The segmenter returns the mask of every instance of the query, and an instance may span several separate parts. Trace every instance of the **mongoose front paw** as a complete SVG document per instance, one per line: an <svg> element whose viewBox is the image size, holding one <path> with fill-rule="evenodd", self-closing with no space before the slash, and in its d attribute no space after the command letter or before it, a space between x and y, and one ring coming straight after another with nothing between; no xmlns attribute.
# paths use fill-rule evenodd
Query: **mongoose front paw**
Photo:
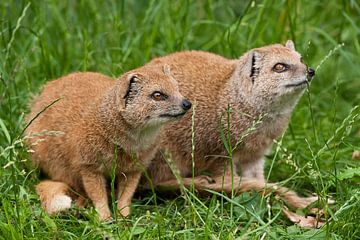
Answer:
<svg viewBox="0 0 360 240"><path fill-rule="evenodd" d="M98 209L99 219L104 222L111 221L112 219L112 217L110 211L107 209Z"/></svg>
<svg viewBox="0 0 360 240"><path fill-rule="evenodd" d="M99 219L104 222L112 221L113 219L111 215L112 214L103 213L102 215L100 212L99 217Z"/></svg>
<svg viewBox="0 0 360 240"><path fill-rule="evenodd" d="M129 204L118 204L118 212L119 212L121 216L126 217L129 215L130 215L130 209Z"/></svg>

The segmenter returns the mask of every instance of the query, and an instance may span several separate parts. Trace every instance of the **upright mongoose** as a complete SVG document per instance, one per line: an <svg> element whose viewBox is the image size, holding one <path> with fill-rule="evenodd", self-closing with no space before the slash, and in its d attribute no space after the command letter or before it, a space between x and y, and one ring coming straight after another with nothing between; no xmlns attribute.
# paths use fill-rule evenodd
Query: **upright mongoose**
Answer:
<svg viewBox="0 0 360 240"><path fill-rule="evenodd" d="M157 138L160 127L165 123L183 116L191 107L191 103L180 94L176 80L171 76L168 66L162 65L148 67L144 66L124 74L116 81L109 77L96 73L75 73L47 83L39 96L36 97L28 118L30 124L26 131L32 151L32 160L50 179L42 181L36 186L42 205L49 214L69 208L73 199L77 199L77 204L82 205L84 198L89 197L99 214L100 219L105 220L112 217L108 205L107 180L114 172L117 180L117 208L123 216L127 216L130 210L129 206L143 169L147 167L157 150Z"/></svg>
<svg viewBox="0 0 360 240"><path fill-rule="evenodd" d="M265 153L270 149L273 141L281 136L287 127L292 111L310 80L316 72L303 63L301 55L296 52L292 41L288 41L285 45L275 44L251 50L236 60L230 60L215 54L199 51L189 51L176 53L154 59L148 64L167 64L171 66L172 73L178 81L180 90L187 98L196 103L194 125L195 134L194 143L194 158L192 158L192 117L190 113L179 121L168 125L162 130L161 145L160 149L148 170L151 179L154 185L167 187L178 185L172 171L164 159L164 152L170 153L172 161L176 166L185 185L195 184L198 189L206 188L221 191L232 192L232 183L235 183L235 191L245 191L252 188L259 189L274 185L265 183L263 170ZM304 207L316 198L300 198L295 193L279 187L275 190L295 207ZM231 181L231 162L228 157L229 153L224 144L224 139L230 138L232 150L231 154L235 164L234 182ZM195 163L195 179L192 179L193 159Z"/></svg>

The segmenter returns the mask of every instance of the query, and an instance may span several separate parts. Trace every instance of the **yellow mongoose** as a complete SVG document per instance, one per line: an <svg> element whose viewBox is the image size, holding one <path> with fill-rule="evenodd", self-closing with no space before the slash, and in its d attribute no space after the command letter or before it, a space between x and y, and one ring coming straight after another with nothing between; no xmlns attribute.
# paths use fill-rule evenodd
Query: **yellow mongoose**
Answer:
<svg viewBox="0 0 360 240"><path fill-rule="evenodd" d="M28 120L34 119L26 131L29 138L33 162L51 179L40 182L37 187L37 191L44 209L50 214L70 208L72 199L77 199L77 205L82 206L84 198L89 197L97 210L101 220L111 219L111 215L108 204L107 187L107 180L115 170L117 182L117 208L124 217L129 214L132 196L138 184L142 169L146 168L156 151L158 143L155 143L160 128L165 122L182 117L191 107L191 103L185 99L179 92L177 82L170 74L168 66L161 65L150 68L144 66L124 74L116 81L109 77L96 73L75 73L47 83L42 92L34 101Z"/></svg>
<svg viewBox="0 0 360 240"><path fill-rule="evenodd" d="M298 197L295 193L265 182L263 170L265 152L271 147L273 140L280 137L287 127L291 113L307 85L316 72L312 69L307 67L302 61L301 55L296 52L292 41L288 41L285 45L275 44L251 50L236 60L230 60L215 54L199 51L190 51L176 53L154 59L148 64L167 64L171 66L172 73L178 81L180 90L187 98L196 103L195 114L195 149L194 153L195 169L195 175L194 184L199 190L204 189L231 192L231 168L227 150L224 145L220 129L223 128L223 136L230 136L230 140L233 151L233 157L235 164L235 191L246 191L250 189L260 190L266 186L275 188L277 193L295 207L304 207L316 199L315 197L305 198ZM179 170L185 185L192 184L192 118L190 113L178 122L166 126L162 131L162 143L159 151L149 167L148 172L154 185L160 187L174 187L178 186L173 174L164 158L164 152L169 152L175 165ZM253 127L254 131L248 131Z"/></svg>

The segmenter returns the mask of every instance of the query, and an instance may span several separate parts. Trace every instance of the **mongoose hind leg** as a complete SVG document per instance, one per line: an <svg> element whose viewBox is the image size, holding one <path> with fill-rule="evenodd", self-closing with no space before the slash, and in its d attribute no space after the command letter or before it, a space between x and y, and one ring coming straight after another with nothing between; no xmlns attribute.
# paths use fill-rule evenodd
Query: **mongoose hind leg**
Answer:
<svg viewBox="0 0 360 240"><path fill-rule="evenodd" d="M100 220L109 220L111 219L111 215L110 210L108 204L108 199L106 187L106 180L102 173L94 172L93 172L88 169L81 172L81 174L84 188L87 195L91 200L100 217Z"/></svg>
<svg viewBox="0 0 360 240"><path fill-rule="evenodd" d="M118 185L117 189L118 195L118 200L117 207L120 214L124 217L128 216L130 213L130 207L132 198L139 182L141 176L141 172L139 171L133 171L135 172L124 173L120 173L118 177Z"/></svg>
<svg viewBox="0 0 360 240"><path fill-rule="evenodd" d="M213 178L217 183L202 187L217 191L223 191L227 193L231 193L233 188L235 193L240 193L250 191L248 190L262 191L266 194L273 192L281 198L286 203L292 206L292 207L301 209L307 207L312 203L318 200L318 196L306 197L300 197L294 192L285 187L282 187L275 183L267 183L261 180L256 179L237 176L234 176L234 180L232 184L231 176L227 176L223 177L219 176Z"/></svg>
<svg viewBox="0 0 360 240"><path fill-rule="evenodd" d="M199 175L192 178L193 177L182 178L182 183L184 187L188 188L194 186L195 186L195 188L199 190L203 189L203 187L213 183L216 181L214 179L208 176L204 175ZM158 183L157 182L156 188L157 188L164 191L171 190L180 190L180 185L177 179L172 179L168 180Z"/></svg>
<svg viewBox="0 0 360 240"><path fill-rule="evenodd" d="M259 191L264 191L264 194L269 194L267 193L273 192L276 194L288 204L295 208L299 208L301 209L306 207L312 203L318 200L318 197L300 197L294 192L284 187L279 186L273 183L266 183L263 181L251 178L246 178L238 176L234 176L233 181L232 180L231 175L227 175L223 176L215 176L211 178L212 181L205 180L204 176L197 176L194 178L183 178L182 180L185 187L189 187L193 184L198 191L203 194L208 194L207 190L212 190L218 192L224 192L230 194L233 192L238 195L238 194L252 190ZM157 187L164 190L176 190L180 188L180 186L177 180L175 179L158 183Z"/></svg>

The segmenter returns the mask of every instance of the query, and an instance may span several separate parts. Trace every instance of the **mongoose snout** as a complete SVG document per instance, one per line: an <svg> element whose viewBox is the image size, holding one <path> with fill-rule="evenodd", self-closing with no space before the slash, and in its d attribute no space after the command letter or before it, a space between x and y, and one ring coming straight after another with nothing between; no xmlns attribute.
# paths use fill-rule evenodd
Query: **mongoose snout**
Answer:
<svg viewBox="0 0 360 240"><path fill-rule="evenodd" d="M190 109L192 105L191 102L186 99L183 99L180 104L181 105L178 105L174 108L173 108L169 111L166 113L160 114L160 117L163 119L167 119L171 120L172 119L176 119L181 117L186 114L189 109Z"/></svg>
<svg viewBox="0 0 360 240"><path fill-rule="evenodd" d="M311 68L309 68L307 70L307 74L310 81L315 75L315 70Z"/></svg>
<svg viewBox="0 0 360 240"><path fill-rule="evenodd" d="M190 109L192 105L191 102L186 99L183 99L180 104L181 105L176 105L178 106L174 109L170 109L172 110L167 113L161 114L160 117L167 119L175 119L179 117L181 117L186 114L189 109ZM178 108L180 107L181 109ZM178 111L179 110L181 111Z"/></svg>
<svg viewBox="0 0 360 240"><path fill-rule="evenodd" d="M185 98L182 102L182 108L186 111L190 109L192 105L191 102L186 99Z"/></svg>

